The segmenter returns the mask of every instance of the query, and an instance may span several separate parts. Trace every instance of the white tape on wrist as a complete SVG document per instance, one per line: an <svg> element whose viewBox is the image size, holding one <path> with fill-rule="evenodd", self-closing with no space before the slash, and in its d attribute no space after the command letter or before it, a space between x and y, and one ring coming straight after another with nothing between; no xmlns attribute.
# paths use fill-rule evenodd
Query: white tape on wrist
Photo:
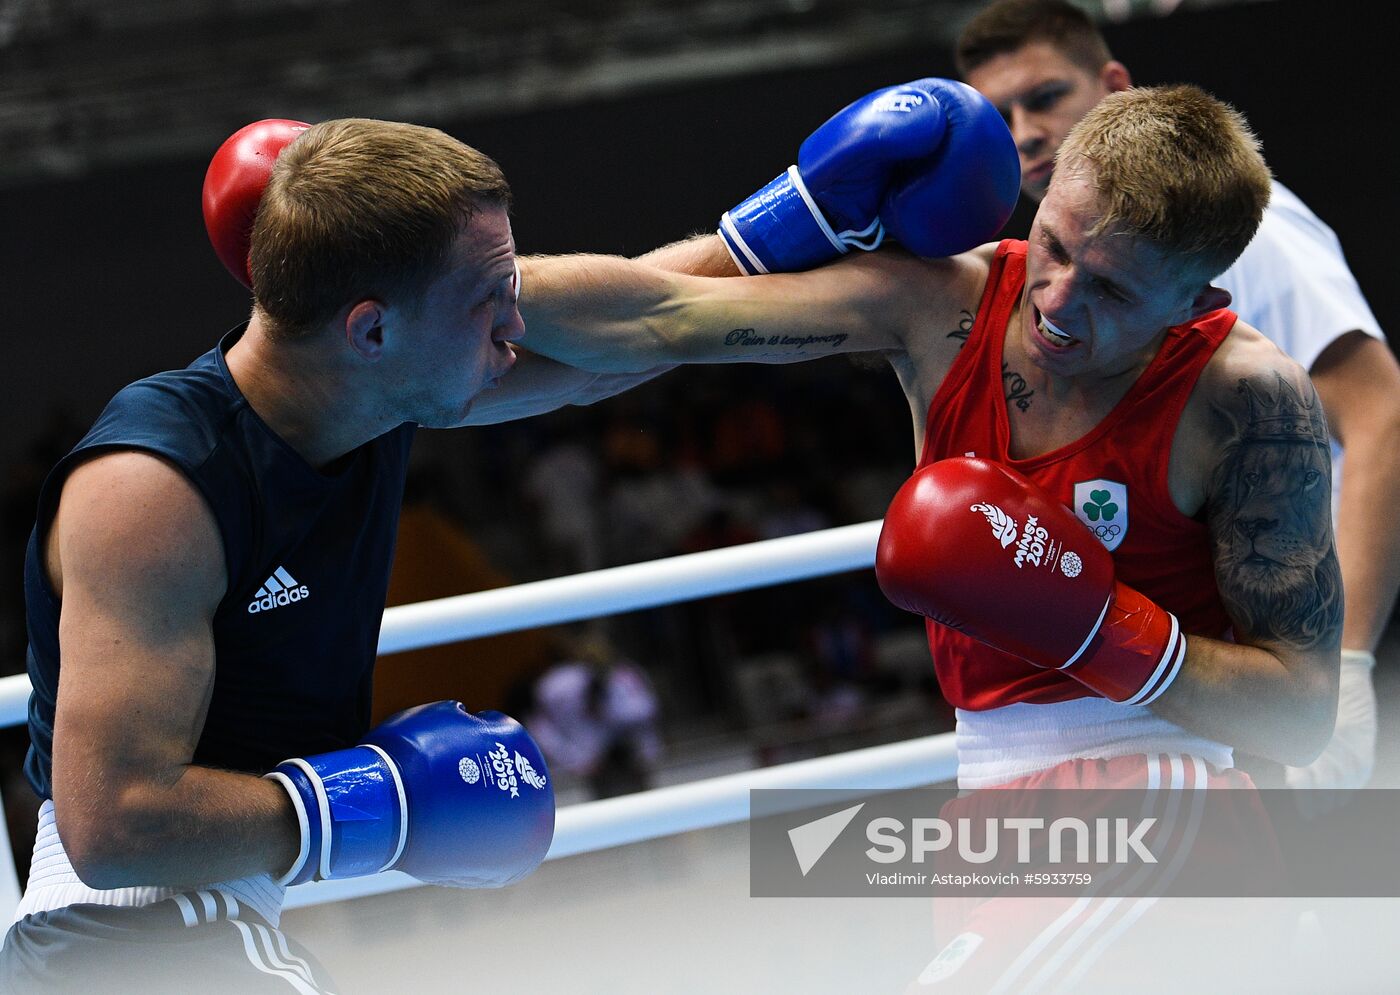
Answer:
<svg viewBox="0 0 1400 995"><path fill-rule="evenodd" d="M1367 786L1374 770L1377 726L1377 702L1372 677L1375 657L1367 651L1343 649L1341 653L1336 717L1332 735L1320 755L1308 765L1301 767L1288 767L1285 776L1289 787L1299 789L1355 789ZM1335 806L1305 792L1299 796L1298 804L1306 815L1321 815Z"/></svg>
<svg viewBox="0 0 1400 995"><path fill-rule="evenodd" d="M1373 670L1376 663L1375 655L1367 651L1348 649L1343 648L1341 652L1341 665L1362 665L1368 670Z"/></svg>
<svg viewBox="0 0 1400 995"><path fill-rule="evenodd" d="M307 777L316 796L317 806L321 829L321 853L316 857L320 879L329 879L331 875L332 838L333 828L328 797L322 778L306 760L299 758L294 758L284 762L298 767Z"/></svg>
<svg viewBox="0 0 1400 995"><path fill-rule="evenodd" d="M310 835L308 817L303 800L289 778L281 772L273 771L263 776L281 784L291 799L298 822L300 837L298 853L289 870L274 881L278 885L285 888L301 872L310 854Z"/></svg>

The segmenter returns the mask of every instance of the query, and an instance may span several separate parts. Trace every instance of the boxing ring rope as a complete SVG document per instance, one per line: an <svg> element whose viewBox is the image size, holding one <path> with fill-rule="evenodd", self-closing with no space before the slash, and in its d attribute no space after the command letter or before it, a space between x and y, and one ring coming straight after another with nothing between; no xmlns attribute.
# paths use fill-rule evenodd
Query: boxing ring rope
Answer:
<svg viewBox="0 0 1400 995"><path fill-rule="evenodd" d="M872 567L881 521L876 521L385 609L378 652L384 654L648 608ZM559 810L554 840L546 860L747 820L749 791L758 788L850 789L873 793L951 780L957 771L952 735L944 734L569 806ZM417 886L419 882L396 871L374 876L316 883L290 889L286 905L290 908L367 896ZM0 727L25 722L30 685L26 674L0 678ZM0 868L0 915L7 919L20 892L12 874Z"/></svg>
<svg viewBox="0 0 1400 995"><path fill-rule="evenodd" d="M877 520L864 523L446 598L385 609L377 652L385 654L597 617L871 567L881 523ZM30 685L26 674L0 678L0 727L25 723Z"/></svg>

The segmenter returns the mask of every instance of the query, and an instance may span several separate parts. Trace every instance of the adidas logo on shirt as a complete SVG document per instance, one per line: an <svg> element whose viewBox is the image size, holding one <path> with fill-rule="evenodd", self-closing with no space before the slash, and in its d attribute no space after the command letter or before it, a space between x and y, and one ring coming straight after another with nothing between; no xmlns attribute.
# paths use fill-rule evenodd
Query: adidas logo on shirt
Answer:
<svg viewBox="0 0 1400 995"><path fill-rule="evenodd" d="M251 614L275 609L310 597L307 585L301 585L280 565L257 591L247 610Z"/></svg>

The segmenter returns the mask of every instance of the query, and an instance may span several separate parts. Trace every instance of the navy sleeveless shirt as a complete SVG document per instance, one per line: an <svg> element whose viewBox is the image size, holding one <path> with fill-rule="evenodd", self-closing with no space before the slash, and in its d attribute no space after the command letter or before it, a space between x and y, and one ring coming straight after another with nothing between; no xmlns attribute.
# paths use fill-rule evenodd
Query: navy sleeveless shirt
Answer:
<svg viewBox="0 0 1400 995"><path fill-rule="evenodd" d="M223 355L241 333L235 332L184 370L161 373L119 391L81 442L60 462L45 481L26 557L24 579L29 640L27 667L33 687L27 714L31 743L25 765L26 777L41 798L50 798L53 727L60 666L58 628L60 603L44 575L42 553L65 477L79 462L105 451L140 450L160 455L186 474L211 508L222 538L227 566L227 591L212 620L217 669L208 714L193 758L196 764L261 774L286 758L340 749L357 742L369 726L373 669L414 425L405 424L356 449L323 474L310 466L257 416L234 383Z"/></svg>

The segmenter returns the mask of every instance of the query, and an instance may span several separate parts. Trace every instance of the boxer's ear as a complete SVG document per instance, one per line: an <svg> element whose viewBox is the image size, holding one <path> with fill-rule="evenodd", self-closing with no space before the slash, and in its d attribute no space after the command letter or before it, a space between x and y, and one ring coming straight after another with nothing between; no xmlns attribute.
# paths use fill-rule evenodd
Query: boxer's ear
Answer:
<svg viewBox="0 0 1400 995"><path fill-rule="evenodd" d="M364 299L351 306L346 313L344 321L344 333L347 341L356 354L369 362L377 362L383 354L385 308L381 301L373 299Z"/></svg>
<svg viewBox="0 0 1400 995"><path fill-rule="evenodd" d="M1132 86L1131 76L1126 66L1122 63L1112 59L1102 67L1098 75L1099 81L1106 93L1116 93L1127 89Z"/></svg>
<svg viewBox="0 0 1400 995"><path fill-rule="evenodd" d="M1197 294L1191 304L1191 316L1186 320L1193 320L1213 311L1228 307L1232 301L1232 296L1228 290L1212 285L1206 285Z"/></svg>

